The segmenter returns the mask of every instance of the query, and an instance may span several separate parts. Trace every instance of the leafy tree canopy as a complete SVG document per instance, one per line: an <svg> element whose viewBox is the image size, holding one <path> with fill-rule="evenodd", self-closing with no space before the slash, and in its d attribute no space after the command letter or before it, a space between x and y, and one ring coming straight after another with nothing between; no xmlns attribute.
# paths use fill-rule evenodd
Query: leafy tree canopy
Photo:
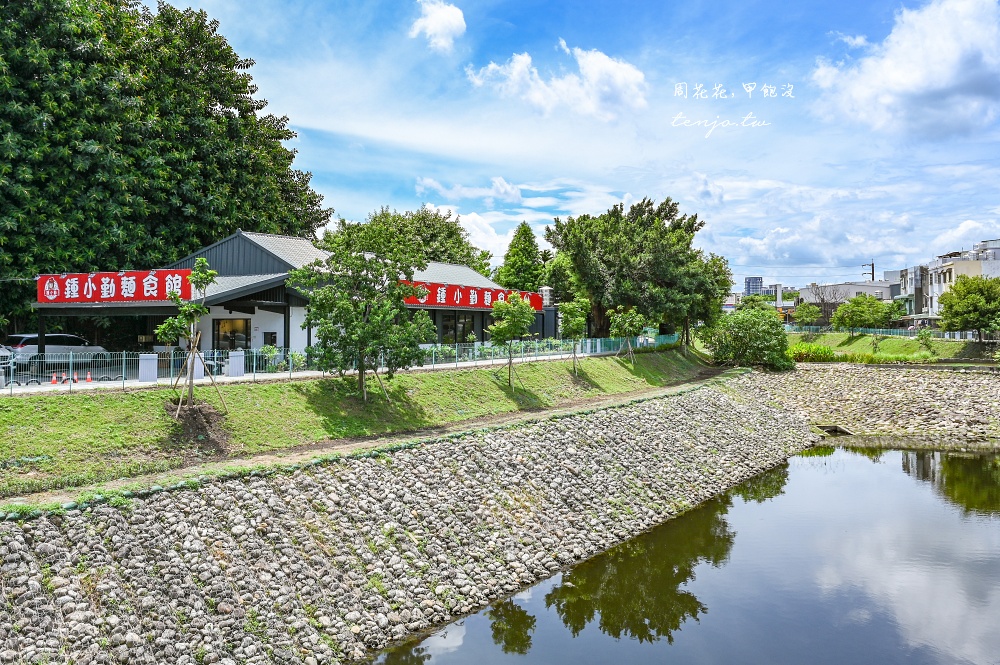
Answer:
<svg viewBox="0 0 1000 665"><path fill-rule="evenodd" d="M507 346L508 364L508 386L513 388L513 342L528 335L530 328L535 318L535 312L528 301L522 299L519 293L514 293L507 299L494 301L492 307L492 314L494 323L487 327L491 341L494 345Z"/></svg>
<svg viewBox="0 0 1000 665"><path fill-rule="evenodd" d="M984 332L1000 329L1000 278L960 275L956 279L951 288L940 296L941 316L941 325L944 330L951 331L975 330L981 341Z"/></svg>
<svg viewBox="0 0 1000 665"><path fill-rule="evenodd" d="M851 337L857 329L865 328L880 329L887 328L893 320L898 319L901 314L901 304L894 302L884 302L870 295L861 294L838 306L831 319L831 324L835 329L848 330ZM877 340L875 344L877 351Z"/></svg>
<svg viewBox="0 0 1000 665"><path fill-rule="evenodd" d="M342 375L351 368L357 370L359 392L367 402L367 373L374 370L376 378L380 361L390 379L397 370L422 362L423 352L419 345L430 341L435 329L426 311L406 309L405 299L427 291L400 280L412 281L414 271L427 265L417 257L416 248L398 242L394 235L387 231L379 235L367 233L368 246L363 250L355 244L350 234L329 234L322 243L331 256L290 273L288 284L307 295L311 303L302 327L314 327L316 341L311 351L321 369L338 371Z"/></svg>
<svg viewBox="0 0 1000 665"><path fill-rule="evenodd" d="M704 226L695 215L680 215L677 203L668 198L658 205L648 198L633 205L626 211L623 204L616 205L600 216L584 215L564 221L557 218L546 230L546 239L561 253L566 253L579 285L592 302L596 336L603 336L609 333L608 310L621 306L636 310L651 320L678 327L691 320L714 320L721 312L721 305L731 285L731 277L725 259L704 253L692 247L695 234Z"/></svg>
<svg viewBox="0 0 1000 665"><path fill-rule="evenodd" d="M755 309L767 311L774 313L777 309L762 295L752 294L742 298L736 309L738 311L742 310Z"/></svg>
<svg viewBox="0 0 1000 665"><path fill-rule="evenodd" d="M585 292L579 284L577 279L568 252L558 252L552 258L544 263L539 286L550 286L553 290L553 297L557 303L569 302L579 297L585 297Z"/></svg>
<svg viewBox="0 0 1000 665"><path fill-rule="evenodd" d="M787 356L787 339L783 325L773 312L762 309L753 308L740 310L719 319L715 325L702 328L699 332L699 336L709 350L717 363L740 366L760 366L770 369L790 369L795 365Z"/></svg>
<svg viewBox="0 0 1000 665"><path fill-rule="evenodd" d="M647 319L635 309L626 309L622 305L610 312L610 335L615 338L623 338L626 342L627 353L630 360L634 362L632 339L642 334L643 330L648 324Z"/></svg>
<svg viewBox="0 0 1000 665"><path fill-rule="evenodd" d="M526 222L522 222L517 227L504 257L504 263L496 270L495 281L506 288L524 291L538 291L543 271L543 264L535 235L531 228Z"/></svg>
<svg viewBox="0 0 1000 665"><path fill-rule="evenodd" d="M802 326L809 326L814 324L821 316L821 310L817 305L809 303L803 303L795 307L793 317L797 325Z"/></svg>
<svg viewBox="0 0 1000 665"><path fill-rule="evenodd" d="M335 232L351 236L356 246L366 251L374 252L380 239L390 234L397 243L412 246L418 258L424 262L434 261L468 266L485 276L489 276L491 253L473 246L470 241L468 232L462 227L458 216L453 217L450 211L444 212L425 206L415 211L400 212L384 207L372 214L362 223L353 223L340 219Z"/></svg>
<svg viewBox="0 0 1000 665"><path fill-rule="evenodd" d="M134 0L41 0L5 4L0 30L0 275L31 278L37 273L151 268L167 264L240 229L310 237L333 213L321 206L322 198L310 186L310 174L291 168L295 153L281 144L294 136L286 118L261 113L267 102L254 97L257 91L248 72L254 61L239 57L203 11L180 10L162 2L155 13ZM23 317L28 311L34 285L29 281L16 288L0 288L0 311Z"/></svg>

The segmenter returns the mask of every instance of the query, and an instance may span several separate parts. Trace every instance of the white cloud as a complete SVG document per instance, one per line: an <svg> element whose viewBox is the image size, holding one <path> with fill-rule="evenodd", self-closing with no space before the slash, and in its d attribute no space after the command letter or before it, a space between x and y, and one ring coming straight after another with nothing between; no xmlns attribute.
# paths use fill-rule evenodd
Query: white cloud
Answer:
<svg viewBox="0 0 1000 665"><path fill-rule="evenodd" d="M869 45L866 35L860 35L852 36L837 32L835 33L837 40L843 42L852 48L862 48Z"/></svg>
<svg viewBox="0 0 1000 665"><path fill-rule="evenodd" d="M931 244L940 253L958 251L962 249L971 249L972 243L1000 237L1000 225L994 220L983 222L969 219L961 222L958 226L944 231L936 236Z"/></svg>
<svg viewBox="0 0 1000 665"><path fill-rule="evenodd" d="M519 187L506 181L503 177L491 177L491 187L487 188L458 185L446 187L434 179L421 177L417 179L416 192L421 195L430 191L436 192L448 200L471 199L483 199L488 207L493 207L495 200L513 204L522 204L522 195Z"/></svg>
<svg viewBox="0 0 1000 665"><path fill-rule="evenodd" d="M603 120L611 120L624 110L645 108L647 87L643 72L629 62L611 57L597 50L570 49L561 39L559 45L561 50L575 59L579 73L568 73L561 76L552 75L546 80L539 72L528 53L515 54L504 64L491 63L477 71L471 65L466 68L467 77L477 87L489 84L502 95L520 98L548 114L558 107L564 106L580 114L593 116Z"/></svg>
<svg viewBox="0 0 1000 665"><path fill-rule="evenodd" d="M893 30L881 44L873 45L870 54L851 64L830 62L821 59L813 73L813 81L825 91L821 113L831 122L845 117L887 132L911 132L935 138L967 132L990 125L1000 115L1000 7L997 0L935 0L919 9L904 9L897 13Z"/></svg>
<svg viewBox="0 0 1000 665"><path fill-rule="evenodd" d="M452 52L454 40L465 33L466 27L463 12L457 6L438 0L417 0L421 7L421 16L412 24L409 35L413 39L423 33L432 49L442 52Z"/></svg>

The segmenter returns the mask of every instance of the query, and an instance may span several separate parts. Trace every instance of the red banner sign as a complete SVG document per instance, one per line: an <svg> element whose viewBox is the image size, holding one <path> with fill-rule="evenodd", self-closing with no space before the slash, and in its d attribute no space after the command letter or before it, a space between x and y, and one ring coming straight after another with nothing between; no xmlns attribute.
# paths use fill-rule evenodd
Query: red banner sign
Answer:
<svg viewBox="0 0 1000 665"><path fill-rule="evenodd" d="M162 270L54 274L40 275L37 279L37 299L39 303L86 303L152 301L166 301L170 292L177 292L183 300L191 300L192 288L189 281L190 269Z"/></svg>
<svg viewBox="0 0 1000 665"><path fill-rule="evenodd" d="M407 304L419 306L438 307L452 307L458 309L492 309L494 302L508 299L513 294L519 294L522 299L530 303L533 309L542 311L542 297L538 293L504 289L497 289L425 282L418 282L414 284L428 291L424 298L412 297L406 299Z"/></svg>

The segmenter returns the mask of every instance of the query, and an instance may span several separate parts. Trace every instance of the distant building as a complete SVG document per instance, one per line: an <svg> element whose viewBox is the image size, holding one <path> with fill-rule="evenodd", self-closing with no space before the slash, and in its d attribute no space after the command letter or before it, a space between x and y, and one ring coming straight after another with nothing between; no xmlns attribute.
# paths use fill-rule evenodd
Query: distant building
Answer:
<svg viewBox="0 0 1000 665"><path fill-rule="evenodd" d="M754 277L745 277L745 286L743 294L744 296L755 295L761 295L763 292L763 277L756 276Z"/></svg>
<svg viewBox="0 0 1000 665"><path fill-rule="evenodd" d="M940 318L940 297L949 290L959 276L967 276L1000 277L1000 239L976 242L970 250L955 251L940 255L928 263L900 270L900 293L894 298L903 303L907 314L903 319L918 323L932 323Z"/></svg>

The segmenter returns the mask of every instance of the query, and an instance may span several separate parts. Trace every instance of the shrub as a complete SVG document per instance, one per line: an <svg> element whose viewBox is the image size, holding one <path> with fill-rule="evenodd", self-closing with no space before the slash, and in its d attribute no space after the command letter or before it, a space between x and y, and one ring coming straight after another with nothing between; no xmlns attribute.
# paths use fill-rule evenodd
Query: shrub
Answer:
<svg viewBox="0 0 1000 665"><path fill-rule="evenodd" d="M772 311L747 308L722 317L715 325L700 329L698 335L712 354L715 362L722 364L749 366L760 366L770 369L782 370L794 368L794 362L786 355L788 344L783 324Z"/></svg>
<svg viewBox="0 0 1000 665"><path fill-rule="evenodd" d="M836 362L837 356L832 348L820 344L801 342L793 345L787 351L789 358L796 362Z"/></svg>

